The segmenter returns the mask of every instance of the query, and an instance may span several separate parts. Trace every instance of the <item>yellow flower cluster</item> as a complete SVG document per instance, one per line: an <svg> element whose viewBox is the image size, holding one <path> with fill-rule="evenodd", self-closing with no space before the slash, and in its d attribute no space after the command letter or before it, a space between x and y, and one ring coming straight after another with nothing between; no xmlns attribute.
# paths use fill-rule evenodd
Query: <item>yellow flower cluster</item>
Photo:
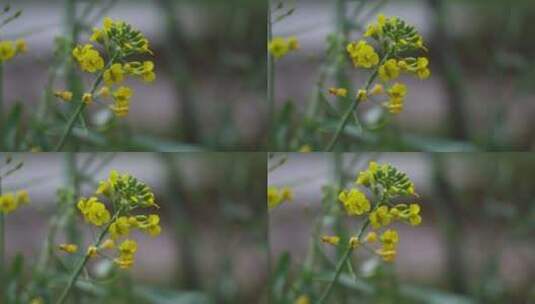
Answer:
<svg viewBox="0 0 535 304"><path fill-rule="evenodd" d="M137 250L137 243L133 240L124 240L119 246L119 255L114 261L119 267L123 269L127 269L131 267L133 265L134 261L134 256Z"/></svg>
<svg viewBox="0 0 535 304"><path fill-rule="evenodd" d="M102 231L102 237L109 233L110 238L102 242L89 246L86 253L90 258L98 255L101 250L111 249L115 248L115 242L121 238L128 238L133 230L137 229L155 237L161 233L160 218L157 214L140 215L131 213L136 209L141 208L157 207L153 193L148 186L129 174L122 174L112 169L107 179L100 181L94 197L80 199L77 206L87 222L99 227L103 226ZM115 262L120 268L128 268L134 264L134 255L137 249L137 243L130 239L126 239L117 247L118 253ZM79 248L73 244L60 244L59 249L68 253L75 253ZM99 194L110 200L112 215L105 204L98 199Z"/></svg>
<svg viewBox="0 0 535 304"><path fill-rule="evenodd" d="M342 190L338 197L348 215L353 216L365 215L373 230L366 235L361 242L358 236L351 237L349 241L349 247L354 248L362 244L367 246L380 240L381 247L373 251L385 261L389 262L394 260L396 256L396 246L399 241L398 233L392 229L386 229L379 238L376 230L389 226L395 221L400 221L415 226L419 225L422 220L420 213L421 208L417 203L405 204L393 204L392 200L399 197L408 196L417 196L414 189L414 185L407 175L389 164L384 164L380 165L372 161L367 169L359 173L355 183L366 188L373 194L377 201L373 203L366 197L365 193L355 188L348 190ZM339 245L341 239L337 236L324 236L320 239L325 243L335 246Z"/></svg>
<svg viewBox="0 0 535 304"><path fill-rule="evenodd" d="M272 186L270 186L267 190L268 209L272 209L287 201L289 202L293 201L293 193L292 189L288 187L284 187L280 189L276 187Z"/></svg>
<svg viewBox="0 0 535 304"><path fill-rule="evenodd" d="M0 195L0 211L4 214L8 214L14 211L22 205L28 204L30 201L28 193L26 190L22 190L15 193L10 192Z"/></svg>
<svg viewBox="0 0 535 304"><path fill-rule="evenodd" d="M415 28L407 24L402 20L396 17L388 18L381 14L378 18L377 22L369 25L364 35L365 38L371 38L383 49L380 51L376 51L373 46L363 39L357 42L352 42L347 45L347 51L355 67L368 68L376 68L379 79L385 84L391 81L394 81L400 77L401 73L408 73L416 75L418 78L423 80L429 78L431 74L429 67L429 60L425 57L406 57L406 53L414 53L418 51L427 51L424 45L422 36L417 32ZM392 114L398 114L403 110L405 98L407 91L406 86L396 82L387 92L388 100L381 104ZM368 95L377 96L386 92L383 90L368 91L360 89L357 95L357 101L366 101ZM377 53L384 54L382 58Z"/></svg>
<svg viewBox="0 0 535 304"><path fill-rule="evenodd" d="M274 37L268 44L268 51L275 59L279 59L283 57L289 53L289 52L298 50L300 46L297 38L292 36L286 39L282 37Z"/></svg>
<svg viewBox="0 0 535 304"><path fill-rule="evenodd" d="M19 40L13 41L8 40L2 41L0 41L0 62L3 62L11 59L17 55L27 52L27 45L25 41L26 40L20 39Z"/></svg>
<svg viewBox="0 0 535 304"><path fill-rule="evenodd" d="M97 197L91 197L88 199L82 198L77 202L77 207L84 217L86 221L97 226L101 226L109 222L111 218L110 212L107 209L104 203L100 202Z"/></svg>
<svg viewBox="0 0 535 304"><path fill-rule="evenodd" d="M349 55L352 60L355 67L370 68L376 66L379 62L379 55L375 52L374 48L365 41L361 40L357 43L349 43L347 47L347 51Z"/></svg>
<svg viewBox="0 0 535 304"><path fill-rule="evenodd" d="M346 88L336 88L334 87L329 89L329 94L333 95L334 96L343 97L347 97L348 91Z"/></svg>
<svg viewBox="0 0 535 304"><path fill-rule="evenodd" d="M104 67L104 60L98 51L94 49L93 45L87 44L83 46L77 46L73 49L72 54L79 64L81 69L84 71L91 73L102 70Z"/></svg>
<svg viewBox="0 0 535 304"><path fill-rule="evenodd" d="M128 76L136 77L147 83L153 82L156 78L153 61L130 61L129 57L134 55L153 54L149 47L148 39L144 37L142 33L123 21L115 21L107 17L104 20L102 28L94 28L90 40L94 43L99 44L106 52L107 62L95 48L93 44L80 45L75 47L72 54L82 70L91 73L100 72L95 81L98 86L102 80L104 84L101 88L95 87L94 92L98 89L98 93L91 92L83 94L82 101L87 104L91 104L94 98L112 98L114 103L108 107L118 117L125 117L129 112L131 99L134 93L132 88L122 85ZM72 92L66 91L58 91L54 95L64 101L71 101L73 96Z"/></svg>
<svg viewBox="0 0 535 304"><path fill-rule="evenodd" d="M362 214L370 211L371 205L369 201L366 197L364 193L357 189L352 189L349 191L345 190L340 193L338 197L342 203L348 215L354 216L355 215L362 215Z"/></svg>

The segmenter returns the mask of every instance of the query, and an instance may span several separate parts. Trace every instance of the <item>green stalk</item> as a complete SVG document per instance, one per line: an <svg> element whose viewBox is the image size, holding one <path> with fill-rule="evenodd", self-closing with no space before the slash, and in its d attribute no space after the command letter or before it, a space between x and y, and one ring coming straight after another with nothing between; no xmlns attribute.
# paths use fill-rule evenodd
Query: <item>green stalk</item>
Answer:
<svg viewBox="0 0 535 304"><path fill-rule="evenodd" d="M329 284L325 290L322 294L317 304L325 303L338 279L344 267L349 260L354 249L354 248L349 245L339 261L337 265L336 271L333 280L329 282ZM364 232L370 223L369 219L367 219L362 226L356 238L360 241L360 240Z"/></svg>
<svg viewBox="0 0 535 304"><path fill-rule="evenodd" d="M68 282L67 286L66 286L56 304L63 304L66 300L69 293L73 287L88 261L91 256L87 253L81 260L76 269L73 273ZM93 246L98 248L106 235L111 225L115 220L121 212L123 210L118 210L107 224L103 230L99 235L96 241Z"/></svg>
<svg viewBox="0 0 535 304"><path fill-rule="evenodd" d="M77 107L73 113L70 117L65 128L61 138L60 139L54 150L58 152L62 150L68 137L69 137L71 133L75 123L78 119L83 110L85 109L86 105L81 99ZM102 69L97 77L93 83L92 87L89 94L93 95L103 79L103 75L104 71L108 69L115 61L118 55L114 55L104 68Z"/></svg>
<svg viewBox="0 0 535 304"><path fill-rule="evenodd" d="M350 118L357 108L361 101L362 97L360 95L351 105L348 109L344 114L342 119L335 132L335 134L331 140L326 148L326 152L331 152L338 141L348 122ZM370 77L369 78L366 83L364 90L368 91L378 75L379 66L383 65L390 55L390 52L387 52L381 60Z"/></svg>

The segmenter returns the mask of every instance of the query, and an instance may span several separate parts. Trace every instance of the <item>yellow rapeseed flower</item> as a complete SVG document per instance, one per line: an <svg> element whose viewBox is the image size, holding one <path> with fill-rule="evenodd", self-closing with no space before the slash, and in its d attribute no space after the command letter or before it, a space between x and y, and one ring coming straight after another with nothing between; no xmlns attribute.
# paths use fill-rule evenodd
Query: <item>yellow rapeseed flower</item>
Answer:
<svg viewBox="0 0 535 304"><path fill-rule="evenodd" d="M128 87L121 86L113 94L114 100L114 104L110 107L117 117L123 117L127 115L128 115L129 111L130 104L130 100L133 94L133 90Z"/></svg>
<svg viewBox="0 0 535 304"><path fill-rule="evenodd" d="M372 226L376 229L377 229L383 226L389 225L393 217L390 214L387 206L380 206L369 214L369 219Z"/></svg>
<svg viewBox="0 0 535 304"><path fill-rule="evenodd" d="M388 229L381 235L380 239L383 244L383 247L386 249L392 250L396 248L397 244L399 241L399 237L397 231L392 229Z"/></svg>
<svg viewBox="0 0 535 304"><path fill-rule="evenodd" d="M360 102L364 102L368 100L368 95L367 91L363 89L359 89L357 93L357 100Z"/></svg>
<svg viewBox="0 0 535 304"><path fill-rule="evenodd" d="M396 250L382 248L375 251L380 256L382 257L385 262L393 262L395 259L397 254Z"/></svg>
<svg viewBox="0 0 535 304"><path fill-rule="evenodd" d="M288 43L284 38L280 37L274 37L268 44L268 50L271 55L276 59L279 59L286 55L290 50L289 44Z"/></svg>
<svg viewBox="0 0 535 304"><path fill-rule="evenodd" d="M349 191L345 190L340 193L338 197L342 203L348 215L360 215L370 210L371 206L369 201L366 197L364 193L357 189L352 189Z"/></svg>
<svg viewBox="0 0 535 304"><path fill-rule="evenodd" d="M12 58L16 55L16 48L13 42L11 41L0 41L0 61L4 61L8 60Z"/></svg>
<svg viewBox="0 0 535 304"><path fill-rule="evenodd" d="M0 197L0 211L4 213L5 214L11 213L12 211L16 210L18 206L17 201L12 193L7 193L1 196Z"/></svg>
<svg viewBox="0 0 535 304"><path fill-rule="evenodd" d="M90 93L84 93L82 97L82 102L86 104L86 105L90 105L93 101L93 95Z"/></svg>
<svg viewBox="0 0 535 304"><path fill-rule="evenodd" d="M357 236L352 236L349 241L349 245L352 249L356 249L360 244L360 242Z"/></svg>
<svg viewBox="0 0 535 304"><path fill-rule="evenodd" d="M126 236L129 234L130 230L130 225L127 217L125 216L119 216L110 226L109 231L111 235L112 239L117 239L122 236Z"/></svg>
<svg viewBox="0 0 535 304"><path fill-rule="evenodd" d="M369 243L373 243L377 241L377 236L376 232L372 231L370 232L366 235L366 236L364 240Z"/></svg>
<svg viewBox="0 0 535 304"><path fill-rule="evenodd" d="M77 252L78 250L78 246L75 244L61 244L57 247L59 247L59 249L67 253L72 254Z"/></svg>
<svg viewBox="0 0 535 304"><path fill-rule="evenodd" d="M103 79L106 85L110 86L114 84L118 84L122 82L124 79L124 73L125 73L121 64L119 63L115 63L108 69L103 73Z"/></svg>
<svg viewBox="0 0 535 304"><path fill-rule="evenodd" d="M349 55L352 60L355 67L371 68L375 66L379 63L379 55L375 52L374 48L365 41L361 40L357 43L349 43L346 49Z"/></svg>
<svg viewBox="0 0 535 304"><path fill-rule="evenodd" d="M379 95L384 93L384 89L383 85L379 84L375 84L373 88L370 91L370 95L375 96Z"/></svg>
<svg viewBox="0 0 535 304"><path fill-rule="evenodd" d="M311 300L310 300L309 296L305 295L300 295L294 302L294 304L311 304Z"/></svg>
<svg viewBox="0 0 535 304"><path fill-rule="evenodd" d="M337 88L333 87L328 90L329 94L340 97L347 97L348 91L347 89L343 88Z"/></svg>
<svg viewBox="0 0 535 304"><path fill-rule="evenodd" d="M72 54L74 58L78 61L82 70L91 73L104 69L104 60L101 56L97 50L95 50L91 44L87 44L83 46L78 46L74 48Z"/></svg>
<svg viewBox="0 0 535 304"><path fill-rule="evenodd" d="M104 224L109 222L111 217L109 212L106 208L104 204L98 201L97 197L92 197L88 199L81 198L77 204L78 208L84 216L87 221L97 226L100 226Z"/></svg>
<svg viewBox="0 0 535 304"><path fill-rule="evenodd" d="M22 53L26 53L27 51L27 45L26 41L22 39L19 39L15 41L15 46L16 52L17 54Z"/></svg>
<svg viewBox="0 0 535 304"><path fill-rule="evenodd" d="M98 248L95 246L89 246L87 250L87 255L90 257L95 257L98 253Z"/></svg>
<svg viewBox="0 0 535 304"><path fill-rule="evenodd" d="M69 102L72 100L73 94L72 92L68 91L58 91L54 93L54 96L62 100L62 101Z"/></svg>
<svg viewBox="0 0 535 304"><path fill-rule="evenodd" d="M394 80L399 77L400 73L400 69L396 60L394 59L389 59L379 68L378 73L382 81L386 82L392 80Z"/></svg>
<svg viewBox="0 0 535 304"><path fill-rule="evenodd" d="M115 247L115 243L114 240L110 239L106 239L101 245L100 248L105 249L113 249Z"/></svg>
<svg viewBox="0 0 535 304"><path fill-rule="evenodd" d="M322 236L321 239L322 242L333 246L338 246L340 241L340 237L336 236Z"/></svg>

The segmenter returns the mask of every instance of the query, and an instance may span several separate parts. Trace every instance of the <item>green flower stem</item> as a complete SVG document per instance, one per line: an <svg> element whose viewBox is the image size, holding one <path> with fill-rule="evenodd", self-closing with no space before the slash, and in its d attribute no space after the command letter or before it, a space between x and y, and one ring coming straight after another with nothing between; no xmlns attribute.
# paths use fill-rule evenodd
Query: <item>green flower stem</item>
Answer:
<svg viewBox="0 0 535 304"><path fill-rule="evenodd" d="M64 130L63 134L55 148L55 151L58 152L62 150L68 137L69 137L71 133L75 123L78 119L83 110L85 109L86 105L81 99L77 107L73 113L70 117ZM115 61L118 55L115 55L99 73L93 84L89 94L93 95L100 84L102 82L103 78L104 71L108 69Z"/></svg>
<svg viewBox="0 0 535 304"><path fill-rule="evenodd" d="M338 141L347 124L349 120L352 115L356 110L361 101L362 97L360 95L351 105L348 109L344 114L342 119L335 132L335 134L329 143L326 149L327 152L331 152ZM372 74L367 81L364 90L368 91L378 75L379 66L383 65L390 56L390 52L387 52L374 70Z"/></svg>
<svg viewBox="0 0 535 304"><path fill-rule="evenodd" d="M354 249L349 245L339 261L337 265L336 271L333 280L329 282L329 284L325 290L322 294L317 304L325 303L338 279L344 267L349 260ZM363 234L370 223L369 218L364 222L356 238L360 241Z"/></svg>
<svg viewBox="0 0 535 304"><path fill-rule="evenodd" d="M70 278L67 285L63 291L61 295L56 304L63 304L66 300L69 293L73 287L84 268L90 258L90 256L88 253L83 257ZM108 232L109 228L123 210L118 210L104 228L97 238L96 242L92 246L98 247L101 243Z"/></svg>

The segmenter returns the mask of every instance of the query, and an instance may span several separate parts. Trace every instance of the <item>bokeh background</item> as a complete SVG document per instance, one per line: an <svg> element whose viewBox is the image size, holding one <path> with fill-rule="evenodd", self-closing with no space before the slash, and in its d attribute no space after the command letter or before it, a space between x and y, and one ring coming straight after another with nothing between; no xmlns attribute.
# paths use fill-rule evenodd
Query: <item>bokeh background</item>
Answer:
<svg viewBox="0 0 535 304"><path fill-rule="evenodd" d="M335 100L326 93L328 88L335 85L336 67L326 64L327 37L340 32L340 21L343 15L350 21L356 21L358 28L350 31L349 39L358 40L368 24L376 19L378 12L389 16L398 16L416 27L424 37L429 53L432 77L424 82L404 75L401 79L410 87L404 111L387 127L381 131L360 135L352 130L345 135L346 149L373 151L462 151L475 150L496 151L500 150L513 151L533 150L535 146L534 122L531 118L535 113L534 77L535 65L534 57L535 45L529 37L535 14L535 1L426 0L372 1L272 0L273 36L297 36L302 48L275 63L275 98L280 114L278 123L292 111L296 112L293 123L279 133L296 134L295 125L307 124L301 120L317 96L317 84L323 82L321 89L332 106ZM356 91L369 75L363 70L349 67L345 71L353 85L350 92ZM377 111L370 111L370 105L363 105L362 119L372 125L377 118ZM302 144L311 144L317 152L326 147L316 146L312 138L302 137ZM280 21L276 17L284 14L291 9L291 14ZM329 134L323 124L316 132ZM276 9L279 2L284 3L284 9ZM292 102L292 107L284 106L287 101ZM277 151L288 151L279 145Z"/></svg>
<svg viewBox="0 0 535 304"><path fill-rule="evenodd" d="M18 101L24 106L16 143L11 143L4 151L29 149L50 139L55 144L59 127L46 127L46 118L58 111L66 116L70 109L50 96L50 92L68 87L78 80L77 75L82 75L88 87L91 81L77 69L73 72L65 60L70 58L70 54L65 55L62 46L67 41L86 43L94 26L101 26L103 16L124 20L143 32L149 40L154 54L157 79L151 86L135 81L128 82L135 91L130 114L120 126L121 132L104 132L102 125L108 118L102 108L95 106L86 119L93 125L89 134L79 130L75 132L78 151L179 151L204 148L222 150L259 150L266 136L265 93L266 26L264 21L267 14L265 0L164 0L152 1L130 0L54 0L49 1L21 0L9 1L12 12L22 10L22 16L0 29L1 39L26 38L29 52L5 63L4 80L5 103L11 110ZM29 133L29 139L22 136Z"/></svg>
<svg viewBox="0 0 535 304"><path fill-rule="evenodd" d="M337 303L353 303L356 297L363 303L530 303L535 300L534 238L535 226L535 155L528 153L449 153L445 154L405 153L384 153L338 154L324 153L302 154L294 153L287 156L278 153L270 161L271 167L281 163L281 158L287 161L269 174L268 182L269 186L288 186L294 189L295 200L270 210L269 226L274 282L278 282L275 291L316 296L326 288L327 282L319 279L322 275L332 275L334 268L324 258L336 264L336 251L319 241L319 235L331 235L340 229L354 235L362 222L357 218L344 216L342 210L326 215L324 210L332 210L332 204L339 204L336 199L339 187L351 188L359 172L367 168L370 159L382 163L389 163L403 171L411 178L420 197L416 200L422 207L423 223L417 227L401 224L393 225L399 232L398 256L392 267L387 267L365 251L357 251L353 259L359 282L353 285L351 277L347 275L342 287L336 288L328 302ZM313 258L310 248L318 248ZM286 279L281 278L285 270L287 274ZM313 266L308 265L314 258Z"/></svg>
<svg viewBox="0 0 535 304"><path fill-rule="evenodd" d="M6 232L7 264L12 270L16 254L22 254L25 263L17 284L19 292L27 292L32 283L41 282L41 291L46 303L56 302L57 294L48 300L44 295L52 295L65 285L66 273L56 261L61 260L66 265L74 265L75 260L57 250L48 263L44 275L37 270L43 247L52 225L59 225L54 244L65 242L80 242L85 245L92 239L89 227L74 209L76 197L89 195L95 191L96 182L107 177L111 169L130 173L148 184L153 190L160 208L157 212L161 218L162 234L155 239L134 231L132 237L139 242L135 266L118 277L103 276L109 262L93 262L88 268L94 277L89 286L80 287L76 295L76 303L166 303L265 303L268 277L267 254L267 215L265 209L266 166L265 155L258 153L207 153L153 154L149 153L83 154L42 153L38 154L13 154L13 163L24 161L23 168L2 180L2 191L13 191L23 188L29 191L31 203L6 216ZM72 197L72 208L60 209L59 198ZM61 210L71 214L66 216Z"/></svg>

